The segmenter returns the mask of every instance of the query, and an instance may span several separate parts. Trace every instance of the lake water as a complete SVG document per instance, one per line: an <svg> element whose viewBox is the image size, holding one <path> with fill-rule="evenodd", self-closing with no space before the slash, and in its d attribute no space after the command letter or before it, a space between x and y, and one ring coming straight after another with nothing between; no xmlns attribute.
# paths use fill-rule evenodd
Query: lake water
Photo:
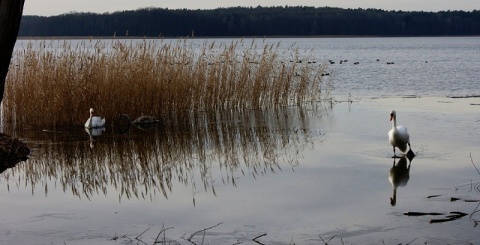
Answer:
<svg viewBox="0 0 480 245"><path fill-rule="evenodd" d="M99 136L90 136L81 128L57 132L45 131L24 132L20 137L34 149L31 159L0 174L0 192L3 211L0 220L0 244L154 244L155 240L175 244L323 244L331 239L330 244L480 244L480 213L479 202L464 202L480 199L480 175L474 165L480 168L480 105L480 57L480 38L458 37L453 38L349 38L259 39L258 42L281 43L281 47L297 46L302 57L319 63L333 61L328 67L335 86L333 94L337 101L332 104L319 104L279 111L239 111L227 113L202 114L191 127L179 127L171 131L158 127L146 130L109 128ZM411 161L392 158L393 153L386 134L390 128L389 109L396 109L399 123L408 126L413 149L417 156ZM430 219L441 219L456 211L463 212L466 216L453 221L429 224ZM396 193L396 205L392 205L393 187L389 180L390 175L399 183ZM405 216L405 212L442 213L438 216ZM232 39L216 39L216 43L230 43ZM190 42L202 43L206 40L195 39ZM462 200L452 202L451 196Z"/></svg>
<svg viewBox="0 0 480 245"><path fill-rule="evenodd" d="M262 50L264 44L280 44L279 53L285 56L285 60L292 60L291 52L281 52L292 47L298 48L299 54L303 61L315 61L329 64L329 70L335 81L335 93L357 96L398 96L409 95L432 96L463 96L480 95L480 59L480 37L454 37L436 38L421 37L417 38L283 38L256 39L258 49ZM218 45L232 43L232 39L214 39L207 42L214 42ZM199 46L206 41L201 39L190 41ZM244 46L248 47L251 42L247 39Z"/></svg>

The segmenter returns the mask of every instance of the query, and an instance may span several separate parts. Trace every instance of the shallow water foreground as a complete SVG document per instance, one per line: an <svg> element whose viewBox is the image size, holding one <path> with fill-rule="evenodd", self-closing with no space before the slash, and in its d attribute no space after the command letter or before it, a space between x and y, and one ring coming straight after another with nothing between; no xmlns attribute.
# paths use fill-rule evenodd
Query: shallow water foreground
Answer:
<svg viewBox="0 0 480 245"><path fill-rule="evenodd" d="M480 175L474 167L480 167L480 99L429 98L378 98L333 104L333 109L316 106L301 110L294 108L278 111L221 112L211 115L199 115L191 124L147 129L108 127L100 136L90 135L82 129L27 132L20 136L34 148L31 159L1 174L0 183L2 214L0 218L0 244L153 244L158 241L174 244L322 244L332 238L328 244L473 244L480 243L478 202L464 202L480 199ZM396 109L399 123L409 127L413 151L418 155L404 166L401 159L393 159L387 137L390 109ZM429 224L430 220L443 218L456 211L469 214L453 221ZM396 179L400 179L396 194L396 206L390 205L393 189L389 179L390 173L397 173ZM442 213L437 216L405 216L405 212ZM452 203L451 197L461 199Z"/></svg>

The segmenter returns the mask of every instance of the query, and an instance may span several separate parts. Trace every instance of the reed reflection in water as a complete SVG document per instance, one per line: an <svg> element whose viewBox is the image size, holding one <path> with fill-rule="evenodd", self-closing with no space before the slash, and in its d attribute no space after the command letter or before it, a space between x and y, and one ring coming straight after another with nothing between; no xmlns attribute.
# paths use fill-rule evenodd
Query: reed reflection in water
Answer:
<svg viewBox="0 0 480 245"><path fill-rule="evenodd" d="M101 135L87 134L83 129L79 129L50 132L25 132L25 138L32 139L30 143L35 150L31 159L15 168L1 173L9 188L13 182L18 189L30 186L33 194L39 185L48 193L50 188L60 185L64 192L70 191L76 196L90 199L97 195L113 195L112 190L118 194L119 201L132 198L152 199L159 194L166 198L173 193L172 182L177 181L192 188L193 193L197 191L199 180L203 191L215 194L214 182L221 180L223 184L236 186L235 179L240 176L249 175L256 178L269 172L280 170L282 164L296 166L305 149L312 148L315 142L324 138L318 127L310 127L313 120L328 114L328 109L313 104L310 108L295 108L231 111L217 111L213 113L199 113L190 115L189 120L181 120L170 122L145 130L130 128L126 131L118 125L106 129Z"/></svg>

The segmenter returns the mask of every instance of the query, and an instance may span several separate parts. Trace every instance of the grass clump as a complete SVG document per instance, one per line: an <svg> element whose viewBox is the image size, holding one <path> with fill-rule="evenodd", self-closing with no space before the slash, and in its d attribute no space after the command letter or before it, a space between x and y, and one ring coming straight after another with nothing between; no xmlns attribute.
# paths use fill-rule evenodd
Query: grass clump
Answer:
<svg viewBox="0 0 480 245"><path fill-rule="evenodd" d="M311 101L317 101L328 93L323 88L321 75L325 69L325 65L303 62L299 62L298 51L294 48L289 48L290 56L288 62L285 54L279 55L279 44L266 44L260 50L254 40L249 46L244 40L236 40L228 44L218 44L206 42L197 46L190 40L113 40L49 41L31 41L15 50L7 81L2 111L4 124L38 127L49 127L83 125L88 116L88 109L93 107L97 115L107 118L107 122L111 122L123 113L136 117L142 115L152 115L167 121L176 121L187 119L192 112L275 107L281 107Z"/></svg>

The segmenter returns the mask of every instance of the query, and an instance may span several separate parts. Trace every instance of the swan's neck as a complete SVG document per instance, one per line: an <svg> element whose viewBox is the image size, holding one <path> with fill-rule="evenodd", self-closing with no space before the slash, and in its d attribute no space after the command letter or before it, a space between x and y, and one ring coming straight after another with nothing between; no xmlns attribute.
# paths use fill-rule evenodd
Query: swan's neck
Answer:
<svg viewBox="0 0 480 245"><path fill-rule="evenodd" d="M93 114L94 113L90 113L89 127L92 127L93 123L92 121L94 120L92 120Z"/></svg>
<svg viewBox="0 0 480 245"><path fill-rule="evenodd" d="M392 129L396 129L396 116L394 116L392 122Z"/></svg>

